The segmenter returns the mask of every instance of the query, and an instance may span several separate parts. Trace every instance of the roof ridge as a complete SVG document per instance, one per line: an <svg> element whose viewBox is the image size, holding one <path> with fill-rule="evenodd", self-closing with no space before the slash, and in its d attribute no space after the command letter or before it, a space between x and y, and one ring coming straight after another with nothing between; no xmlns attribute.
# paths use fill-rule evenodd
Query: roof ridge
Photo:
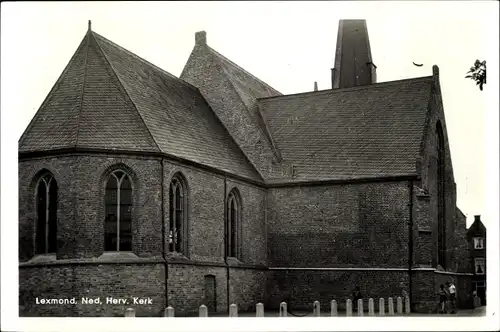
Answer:
<svg viewBox="0 0 500 332"><path fill-rule="evenodd" d="M83 101L85 89L87 72L88 64L88 56L90 45L90 38L89 34L90 30L88 31L85 37L86 41L86 51L84 65L84 69L82 86L81 93L78 116L76 134L75 143L75 147L79 146L78 145L78 141L80 130L80 123L83 105Z"/></svg>
<svg viewBox="0 0 500 332"><path fill-rule="evenodd" d="M217 56L228 62L235 67L259 82L260 83L264 85L266 87L272 90L280 95L284 95L283 94L271 86L267 83L260 79L232 61L214 49L207 45L208 49L212 52Z"/></svg>
<svg viewBox="0 0 500 332"><path fill-rule="evenodd" d="M196 89L197 88L165 70L159 67L145 59L132 52L101 35L93 31L90 32L93 34L104 41L121 50L128 54L134 58L153 68L157 70L161 73L187 87Z"/></svg>
<svg viewBox="0 0 500 332"><path fill-rule="evenodd" d="M419 77L399 80L383 82L378 83L352 87L346 88L332 89L328 89L317 91L310 91L284 95L258 98L258 101L263 101L276 98L281 98L292 97L309 94L315 94L319 95L332 93L347 92L355 91L372 88L379 87L389 86L399 84L406 82L411 83L418 81L423 81L427 80L432 79L433 76L422 76L424 77Z"/></svg>
<svg viewBox="0 0 500 332"><path fill-rule="evenodd" d="M108 64L119 84L123 89L128 99L129 99L137 113L143 124L150 136L152 140L155 144L158 151L162 151L157 142L149 127L147 125L142 116L135 103L130 96L125 86L116 71L111 62L108 58L106 54L99 44L99 42L96 42L97 47L98 47L102 54L105 60ZM124 49L122 48L120 47L120 49Z"/></svg>

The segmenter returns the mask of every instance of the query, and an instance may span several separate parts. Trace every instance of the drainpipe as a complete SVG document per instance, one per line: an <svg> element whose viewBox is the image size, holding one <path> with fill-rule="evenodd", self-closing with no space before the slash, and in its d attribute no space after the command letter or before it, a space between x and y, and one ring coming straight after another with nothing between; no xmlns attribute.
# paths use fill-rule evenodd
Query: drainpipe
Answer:
<svg viewBox="0 0 500 332"><path fill-rule="evenodd" d="M413 180L410 180L409 183L409 237L409 254L408 261L409 283L409 294L408 294L410 301L410 308L412 308L412 276L413 254L413 197L414 185Z"/></svg>
<svg viewBox="0 0 500 332"><path fill-rule="evenodd" d="M161 165L161 206L162 238L162 256L164 263L164 267L165 271L164 275L165 291L165 307L168 307L169 300L168 297L168 263L166 257L166 247L165 242L166 238L165 215L165 210L164 206L165 202L164 187L164 162L163 157L160 161Z"/></svg>
<svg viewBox="0 0 500 332"><path fill-rule="evenodd" d="M227 273L226 274L227 278L226 282L227 290L227 303L228 313L230 309L230 273L229 264L227 258L227 246L228 236L227 231L228 233L227 224L227 177L225 173L224 178L224 236L224 254Z"/></svg>

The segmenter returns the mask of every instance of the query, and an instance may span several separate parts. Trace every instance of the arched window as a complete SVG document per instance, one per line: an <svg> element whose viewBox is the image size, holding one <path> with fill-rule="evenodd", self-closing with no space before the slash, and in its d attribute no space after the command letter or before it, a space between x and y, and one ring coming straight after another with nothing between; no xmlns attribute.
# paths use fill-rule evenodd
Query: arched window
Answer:
<svg viewBox="0 0 500 332"><path fill-rule="evenodd" d="M58 189L56 181L49 172L43 174L38 182L36 192L37 212L36 243L36 253L41 254L56 253L57 247L57 193Z"/></svg>
<svg viewBox="0 0 500 332"><path fill-rule="evenodd" d="M232 257L239 258L240 254L240 239L241 217L241 202L237 190L233 189L228 195L226 209L227 207L226 216L226 257Z"/></svg>
<svg viewBox="0 0 500 332"><path fill-rule="evenodd" d="M169 198L169 241L169 252L177 252L187 254L188 248L187 240L188 236L187 213L187 190L184 179L179 175L175 175L170 183Z"/></svg>
<svg viewBox="0 0 500 332"><path fill-rule="evenodd" d="M436 126L437 146L437 178L438 212L438 264L445 268L446 260L446 222L445 213L446 209L445 190L445 151L443 130L440 122L438 122Z"/></svg>
<svg viewBox="0 0 500 332"><path fill-rule="evenodd" d="M104 251L132 251L132 186L130 178L124 170L115 170L110 175L107 180L105 196L105 232Z"/></svg>

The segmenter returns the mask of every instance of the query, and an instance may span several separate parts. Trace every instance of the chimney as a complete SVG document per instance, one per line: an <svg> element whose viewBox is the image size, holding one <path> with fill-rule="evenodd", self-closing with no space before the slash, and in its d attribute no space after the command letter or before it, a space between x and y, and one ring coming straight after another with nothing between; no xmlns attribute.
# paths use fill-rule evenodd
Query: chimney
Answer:
<svg viewBox="0 0 500 332"><path fill-rule="evenodd" d="M314 91L318 91L318 86L317 82L314 82Z"/></svg>
<svg viewBox="0 0 500 332"><path fill-rule="evenodd" d="M475 215L474 217L474 221L480 221L480 215Z"/></svg>
<svg viewBox="0 0 500 332"><path fill-rule="evenodd" d="M206 32L204 31L200 31L195 33L195 45L198 46L203 46L207 45L207 41Z"/></svg>

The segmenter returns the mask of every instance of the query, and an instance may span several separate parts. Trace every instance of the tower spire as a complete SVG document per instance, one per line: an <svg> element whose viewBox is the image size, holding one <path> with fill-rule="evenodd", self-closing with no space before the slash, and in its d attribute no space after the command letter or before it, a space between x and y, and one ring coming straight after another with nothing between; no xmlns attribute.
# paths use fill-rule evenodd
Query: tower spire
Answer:
<svg viewBox="0 0 500 332"><path fill-rule="evenodd" d="M376 83L376 66L373 64L366 22L366 20L340 20L339 24L335 57L335 66L332 70L332 88L345 88Z"/></svg>
<svg viewBox="0 0 500 332"><path fill-rule="evenodd" d="M91 20L88 20L88 31L91 31Z"/></svg>

